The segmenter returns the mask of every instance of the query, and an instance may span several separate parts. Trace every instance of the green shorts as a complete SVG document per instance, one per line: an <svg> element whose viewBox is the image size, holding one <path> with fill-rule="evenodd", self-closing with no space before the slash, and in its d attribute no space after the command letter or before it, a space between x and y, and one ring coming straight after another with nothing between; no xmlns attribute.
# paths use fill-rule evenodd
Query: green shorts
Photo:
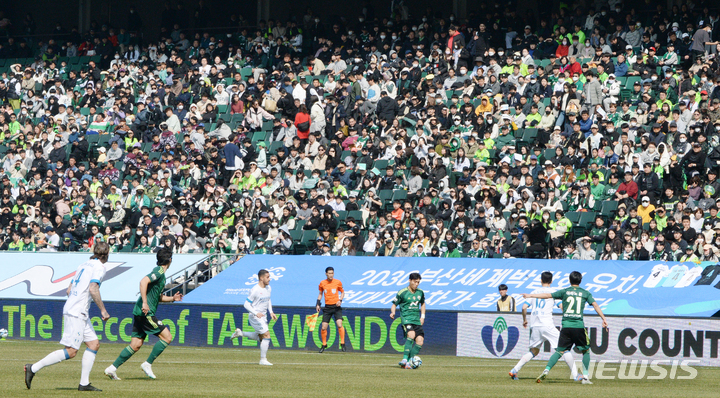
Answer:
<svg viewBox="0 0 720 398"><path fill-rule="evenodd" d="M155 316L134 316L133 323L133 328L132 332L131 337L136 338L145 339L147 335L159 335L167 326L162 324Z"/></svg>

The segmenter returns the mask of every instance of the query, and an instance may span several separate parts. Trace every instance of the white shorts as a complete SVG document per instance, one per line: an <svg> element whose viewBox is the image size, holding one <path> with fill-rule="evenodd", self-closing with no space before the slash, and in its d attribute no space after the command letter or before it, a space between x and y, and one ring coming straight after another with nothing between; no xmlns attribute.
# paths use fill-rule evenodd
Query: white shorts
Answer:
<svg viewBox="0 0 720 398"><path fill-rule="evenodd" d="M539 326L537 327L532 327L530 331L530 337L529 348L539 348L546 340L551 345L551 350L555 350L557 348L558 340L560 335L558 330L554 326L550 327L546 326Z"/></svg>
<svg viewBox="0 0 720 398"><path fill-rule="evenodd" d="M91 324L89 319L84 320L70 315L64 315L64 328L60 344L78 350L83 342L88 342L98 340L98 338Z"/></svg>
<svg viewBox="0 0 720 398"><path fill-rule="evenodd" d="M249 324L253 327L255 331L261 335L267 333L269 329L267 321L267 316L260 318L256 317L254 314L250 314L249 319Z"/></svg>

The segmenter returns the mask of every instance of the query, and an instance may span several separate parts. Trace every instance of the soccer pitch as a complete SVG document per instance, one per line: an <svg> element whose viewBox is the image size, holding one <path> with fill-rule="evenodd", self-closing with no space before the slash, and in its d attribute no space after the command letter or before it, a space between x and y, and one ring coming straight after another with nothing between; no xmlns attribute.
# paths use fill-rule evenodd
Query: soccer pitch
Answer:
<svg viewBox="0 0 720 398"><path fill-rule="evenodd" d="M697 367L698 375L694 380L593 380L595 385L583 385L569 380L569 372L564 363L559 363L544 383L538 384L534 381L544 368L545 360L533 360L523 368L519 381L512 381L507 374L517 360L485 359L422 355L423 366L415 370L401 369L397 364L402 355L341 353L336 346L323 353L269 349L268 358L275 366L263 367L258 365L259 349L205 348L187 348L170 346L153 364L156 380L148 379L139 366L149 355L151 347L145 346L117 371L121 381L111 381L102 373L125 346L121 344L102 344L90 377L91 383L104 391L96 394L113 397L173 396L272 397L315 397L328 394L350 397L470 397L474 396L535 397L593 396L598 397L716 397L720 368ZM62 397L95 394L78 392L82 350L76 358L44 369L37 374L29 391L25 388L23 365L37 361L53 350L60 348L57 343L8 340L0 342L0 396L5 397Z"/></svg>

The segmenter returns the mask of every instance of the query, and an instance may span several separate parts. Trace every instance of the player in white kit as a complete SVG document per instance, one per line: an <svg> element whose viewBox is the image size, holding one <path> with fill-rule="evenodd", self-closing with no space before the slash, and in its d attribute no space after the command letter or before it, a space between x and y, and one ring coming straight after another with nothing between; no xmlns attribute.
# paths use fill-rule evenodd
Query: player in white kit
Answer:
<svg viewBox="0 0 720 398"><path fill-rule="evenodd" d="M270 341L270 337L267 319L268 311L271 319L276 320L277 318L272 309L271 300L270 273L264 269L258 272L258 284L252 288L250 293L244 305L249 314L249 322L256 332L244 332L239 328L232 334L231 338L244 337L260 342L261 358L259 364L267 366L273 366L266 358L266 356Z"/></svg>
<svg viewBox="0 0 720 398"><path fill-rule="evenodd" d="M533 358L538 355L540 348L545 341L549 342L551 347L551 352L557 348L558 341L560 334L553 322L553 318L554 299L532 299L531 306L524 302L522 309L523 319L523 327L528 328L527 315L527 309L531 307L529 352L525 354L509 373L510 377L514 380L520 380L517 376L522 367ZM541 274L541 281L542 287L533 291L533 294L538 293L551 293L558 290L550 287L553 277L552 273L546 271ZM571 370L571 379L576 380L578 375L573 356L569 350L563 356L563 358Z"/></svg>
<svg viewBox="0 0 720 398"><path fill-rule="evenodd" d="M89 383L89 377L99 346L98 338L89 320L89 308L93 300L101 311L102 320L106 322L110 317L101 299L99 289L106 272L104 264L108 261L109 245L103 241L95 244L92 258L80 266L77 270L67 290L68 298L63 309L64 329L60 344L64 345L65 349L54 351L36 363L25 365L25 377L26 387L30 389L34 375L43 368L75 357L83 341L87 346L82 358L82 366L80 383L78 387L78 391L101 391Z"/></svg>

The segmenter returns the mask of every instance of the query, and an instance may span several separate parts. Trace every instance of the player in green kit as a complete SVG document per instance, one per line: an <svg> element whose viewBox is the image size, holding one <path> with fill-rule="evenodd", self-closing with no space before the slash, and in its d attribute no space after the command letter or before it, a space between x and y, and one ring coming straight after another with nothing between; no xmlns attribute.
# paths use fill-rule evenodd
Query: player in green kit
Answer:
<svg viewBox="0 0 720 398"><path fill-rule="evenodd" d="M113 364L105 369L105 374L112 380L120 380L116 373L117 369L141 348L146 337L149 333L160 338L154 346L146 362L142 363L141 367L148 377L156 379L151 366L154 361L172 341L173 337L166 326L155 317L158 304L162 302L173 302L182 300L182 294L178 293L171 297L162 295L166 279L165 275L172 261L172 252L163 248L157 254L157 266L146 276L140 282L140 296L133 310L133 326L131 342L120 354Z"/></svg>
<svg viewBox="0 0 720 398"><path fill-rule="evenodd" d="M586 303L592 305L596 312L602 319L604 328L608 329L608 323L602 311L590 292L579 287L582 280L582 274L574 270L569 276L570 287L551 293L523 294L524 298L552 299L561 300L563 313L560 335L555 353L551 356L545 369L536 381L540 383L546 378L550 370L564 354L575 346L583 355L582 384L593 384L589 379L590 350L589 339L584 325L583 314Z"/></svg>
<svg viewBox="0 0 720 398"><path fill-rule="evenodd" d="M404 347L403 360L398 364L406 369L412 368L410 359L416 356L422 348L424 340L424 332L422 327L425 317L425 301L424 292L418 288L421 278L420 273L414 272L409 275L409 286L399 291L393 301L390 313L390 318L394 320L395 316L396 307L399 307L401 315L403 331L406 337Z"/></svg>

